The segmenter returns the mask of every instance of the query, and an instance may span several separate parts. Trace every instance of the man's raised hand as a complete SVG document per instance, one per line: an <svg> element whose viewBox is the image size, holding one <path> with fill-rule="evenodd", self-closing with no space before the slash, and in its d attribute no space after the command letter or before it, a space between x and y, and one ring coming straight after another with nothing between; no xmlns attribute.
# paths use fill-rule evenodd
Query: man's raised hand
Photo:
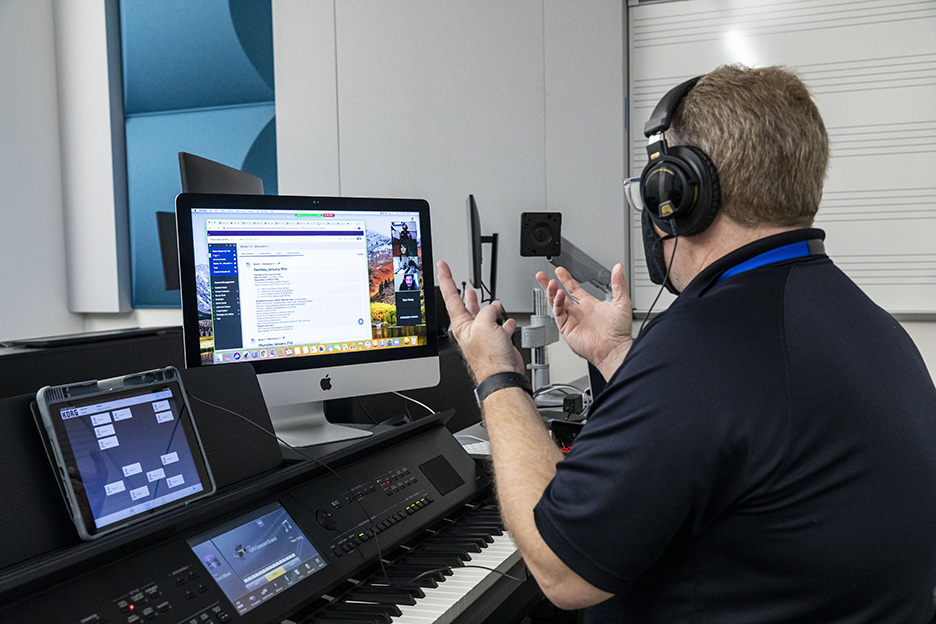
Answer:
<svg viewBox="0 0 936 624"><path fill-rule="evenodd" d="M611 274L612 300L602 302L583 289L567 270L561 267L556 269L556 280L551 280L542 272L537 273L536 279L545 290L560 332L573 351L593 364L607 380L617 369L632 345L632 321L633 307L627 291L622 264L618 263L613 268Z"/></svg>
<svg viewBox="0 0 936 624"><path fill-rule="evenodd" d="M438 281L452 325L452 332L475 378L476 383L482 381L492 374L509 371L524 373L522 357L513 345L511 338L517 323L511 318L499 325L498 320L503 314L503 307L498 300L482 309L479 305L475 291L468 289L464 302L460 297L450 269L445 262L440 261L437 266L438 270Z"/></svg>

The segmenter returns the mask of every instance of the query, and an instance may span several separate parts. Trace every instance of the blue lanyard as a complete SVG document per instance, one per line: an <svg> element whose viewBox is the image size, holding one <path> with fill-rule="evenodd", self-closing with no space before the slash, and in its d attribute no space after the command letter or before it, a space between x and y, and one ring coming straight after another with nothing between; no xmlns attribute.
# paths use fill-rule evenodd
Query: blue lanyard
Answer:
<svg viewBox="0 0 936 624"><path fill-rule="evenodd" d="M724 272L715 283L719 283L732 276L763 266L787 260L813 255L825 254L821 239L814 241L803 241L787 245L765 252L738 265ZM812 250L810 243L813 243Z"/></svg>

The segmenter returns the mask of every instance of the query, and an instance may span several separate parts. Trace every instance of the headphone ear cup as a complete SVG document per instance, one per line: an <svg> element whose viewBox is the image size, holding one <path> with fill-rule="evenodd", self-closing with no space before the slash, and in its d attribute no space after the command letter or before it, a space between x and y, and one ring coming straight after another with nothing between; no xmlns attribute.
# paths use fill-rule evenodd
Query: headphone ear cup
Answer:
<svg viewBox="0 0 936 624"><path fill-rule="evenodd" d="M713 162L704 151L694 146L683 145L669 147L669 157L681 161L687 169L691 169L698 181L698 194L695 203L689 211L679 216L676 222L678 236L690 236L701 232L711 225L717 215L720 205L720 184L717 170Z"/></svg>

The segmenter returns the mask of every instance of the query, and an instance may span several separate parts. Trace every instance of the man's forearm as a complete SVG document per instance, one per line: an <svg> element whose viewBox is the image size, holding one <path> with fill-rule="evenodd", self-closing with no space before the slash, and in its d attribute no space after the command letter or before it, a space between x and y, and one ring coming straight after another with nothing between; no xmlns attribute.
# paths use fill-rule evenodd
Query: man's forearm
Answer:
<svg viewBox="0 0 936 624"><path fill-rule="evenodd" d="M532 521L532 509L555 474L557 462L561 461L562 453L552 441L535 405L526 393L519 389L509 388L490 395L485 401L484 408L485 424L489 435L495 474L498 490L508 494L508 500L501 502L501 509L509 525L513 519L518 522Z"/></svg>
<svg viewBox="0 0 936 624"><path fill-rule="evenodd" d="M610 595L590 585L565 565L552 551L541 537L535 524L533 510L556 471L556 464L564 457L551 439L533 402L527 394L518 388L508 388L491 394L484 402L485 421L490 441L498 499L505 524L523 556L528 567L547 596L557 605L564 608L578 608L606 600Z"/></svg>

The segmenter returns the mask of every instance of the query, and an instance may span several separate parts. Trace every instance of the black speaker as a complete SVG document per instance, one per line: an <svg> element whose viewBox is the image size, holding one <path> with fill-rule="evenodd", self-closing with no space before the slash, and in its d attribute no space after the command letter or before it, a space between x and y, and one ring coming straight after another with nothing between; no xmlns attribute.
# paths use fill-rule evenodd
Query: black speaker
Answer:
<svg viewBox="0 0 936 624"><path fill-rule="evenodd" d="M562 217L561 213L531 212L521 213L520 250L520 256L544 256L549 257L561 255L561 225Z"/></svg>

